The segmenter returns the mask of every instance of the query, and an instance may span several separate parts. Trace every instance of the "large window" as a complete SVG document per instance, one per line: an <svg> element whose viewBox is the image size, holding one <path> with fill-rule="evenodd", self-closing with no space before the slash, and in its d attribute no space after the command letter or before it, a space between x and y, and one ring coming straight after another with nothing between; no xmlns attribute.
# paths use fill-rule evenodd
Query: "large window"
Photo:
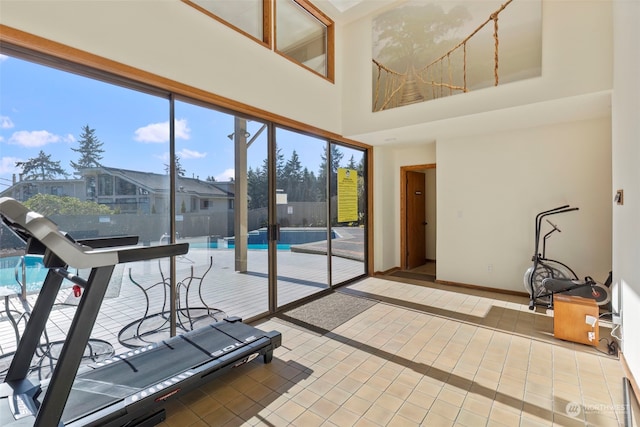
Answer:
<svg viewBox="0 0 640 427"><path fill-rule="evenodd" d="M46 215L63 231L76 240L98 238L115 240L117 236L136 235L140 246L159 246L164 233L170 232L170 218L168 211L158 205L169 198L169 177L163 169L170 148L168 127L170 106L168 97L158 96L39 64L43 57L36 58L22 52L6 52L3 45L0 78L0 115L3 124L0 128L1 178L0 195L15 198L32 210ZM156 287L161 293L167 284L169 258L118 264L112 275L91 338L99 357L124 350L130 339L128 324L147 326L147 315L166 311L161 305L145 303L143 288L159 283ZM10 301L20 313L31 310L43 284L46 271L36 255L23 256L25 250L14 242L6 247L8 232L4 229L1 237L3 266L0 287L16 290ZM73 292L71 282L64 281L47 326L48 337L43 337L42 342L53 347L43 351L60 351L56 343L63 339L80 300ZM5 355L16 349L15 337L0 342L0 353ZM140 186L151 189L147 195L137 194ZM73 270L87 280L89 270ZM25 268L14 274L14 265L24 264ZM18 323L18 333L23 333L24 323ZM2 322L2 328L12 328L8 322Z"/></svg>
<svg viewBox="0 0 640 427"><path fill-rule="evenodd" d="M122 236L138 235L138 245L160 247L169 243L189 243L189 251L184 256L119 264L114 271L92 336L116 352L148 344L227 316L237 316L249 321L366 274L366 244L353 236L366 236L366 213L360 180L364 175L365 149L337 144L324 136L292 129L291 123L276 123L241 112L230 111L200 99L189 98L189 91L174 93L57 58L3 45L0 79L0 149L0 196L12 197L49 217L74 239L108 238L114 241ZM12 267L2 274L16 290L14 307L28 310L37 298L43 278L30 271L19 277L13 273L17 261L28 258L2 230L0 265ZM79 301L69 284L64 285L59 304L47 328L49 341L63 340ZM342 202L335 190L338 168L348 168L357 185L356 215L343 222L336 216ZM0 338L0 357L17 347L12 333ZM349 257L337 249L349 244ZM77 272L83 278L89 271Z"/></svg>

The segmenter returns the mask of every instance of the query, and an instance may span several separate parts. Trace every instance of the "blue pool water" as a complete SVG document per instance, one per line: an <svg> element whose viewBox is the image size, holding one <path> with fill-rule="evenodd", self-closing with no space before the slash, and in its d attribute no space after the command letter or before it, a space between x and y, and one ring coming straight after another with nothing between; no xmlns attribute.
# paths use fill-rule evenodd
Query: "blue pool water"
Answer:
<svg viewBox="0 0 640 427"><path fill-rule="evenodd" d="M211 249L224 248L232 249L235 248L235 243L231 242L219 246L217 242L203 242L199 243L190 243L190 248L196 248L200 249L205 248ZM268 250L268 244L248 244L248 250ZM287 244L278 244L277 247L278 250L290 250L291 245Z"/></svg>
<svg viewBox="0 0 640 427"><path fill-rule="evenodd" d="M27 292L38 292L40 289L48 271L43 265L41 256L29 255L24 256L26 266L25 271L26 274ZM16 266L18 273L18 278L22 281L22 266L21 261L22 257L18 256L3 258L0 267L0 286L12 288L18 293L22 292L19 284L16 280Z"/></svg>

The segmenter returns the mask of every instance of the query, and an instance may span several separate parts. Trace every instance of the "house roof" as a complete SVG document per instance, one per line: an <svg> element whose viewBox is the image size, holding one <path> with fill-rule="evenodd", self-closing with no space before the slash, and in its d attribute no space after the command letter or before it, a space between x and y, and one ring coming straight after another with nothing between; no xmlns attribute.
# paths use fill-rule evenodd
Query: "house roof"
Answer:
<svg viewBox="0 0 640 427"><path fill-rule="evenodd" d="M142 188L144 188L151 192L158 193L168 192L168 175L102 166L94 168L86 168L82 170L83 175L87 175L89 171L100 171L115 176L119 177L133 183ZM203 197L214 198L225 198L234 197L234 192L225 190L230 186L224 185L225 189L220 188L215 182L203 181L196 178L189 178L179 176L176 181L176 189L177 193L187 193ZM228 183L219 183L222 185Z"/></svg>

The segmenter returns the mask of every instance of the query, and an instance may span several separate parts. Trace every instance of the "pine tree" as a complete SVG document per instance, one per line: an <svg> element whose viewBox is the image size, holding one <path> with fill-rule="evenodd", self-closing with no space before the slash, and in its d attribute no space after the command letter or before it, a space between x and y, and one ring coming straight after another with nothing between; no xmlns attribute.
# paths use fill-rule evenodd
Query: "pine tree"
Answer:
<svg viewBox="0 0 640 427"><path fill-rule="evenodd" d="M328 196L335 196L337 193L337 171L340 166L340 163L344 155L336 144L330 144L330 161L328 166L326 153L321 155L321 163L320 163L318 176L320 192L322 199L320 200L325 200L326 194L326 179L328 174L331 181L331 194Z"/></svg>
<svg viewBox="0 0 640 427"><path fill-rule="evenodd" d="M15 166L22 169L23 179L26 180L41 180L54 179L59 176L67 177L68 173L61 167L60 162L51 160L51 155L46 155L42 149L39 153L38 157L32 158L24 162L16 162Z"/></svg>
<svg viewBox="0 0 640 427"><path fill-rule="evenodd" d="M70 164L75 171L75 173L79 175L80 169L84 168L101 166L100 161L102 157L101 153L105 152L102 148L103 144L95 135L95 129L91 129L88 124L82 127L82 131L79 142L79 148L71 148L71 150L81 154L77 163L70 160Z"/></svg>
<svg viewBox="0 0 640 427"><path fill-rule="evenodd" d="M355 160L354 155L352 155L349 160L348 164L347 164L346 168L354 170L357 170L357 166Z"/></svg>
<svg viewBox="0 0 640 427"><path fill-rule="evenodd" d="M184 177L186 172L182 167L180 163L180 157L176 156L175 157L175 167L177 176ZM169 175L170 168L169 164L165 164L165 173Z"/></svg>
<svg viewBox="0 0 640 427"><path fill-rule="evenodd" d="M301 201L302 197L300 189L302 182L302 166L297 152L293 150L291 157L286 163L283 169L283 177L282 177L286 193L288 194L288 199L291 201Z"/></svg>

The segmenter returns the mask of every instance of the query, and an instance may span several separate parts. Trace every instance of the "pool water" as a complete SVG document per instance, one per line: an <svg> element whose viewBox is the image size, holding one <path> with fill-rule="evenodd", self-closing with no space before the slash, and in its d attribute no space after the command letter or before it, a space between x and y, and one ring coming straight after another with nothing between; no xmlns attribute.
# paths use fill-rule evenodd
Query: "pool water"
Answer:
<svg viewBox="0 0 640 427"><path fill-rule="evenodd" d="M203 249L201 248L214 249L234 249L235 247L234 243L227 243L226 241L224 245L220 245L216 242L212 242L206 243L207 242L200 243L196 242L190 244L190 248L196 248ZM268 244L248 244L248 250L268 250ZM290 250L291 244L277 244L277 250Z"/></svg>
<svg viewBox="0 0 640 427"><path fill-rule="evenodd" d="M29 255L24 255L25 265L26 283L27 292L38 292L41 288L42 284L47 276L48 269L44 267L41 256ZM22 261L23 257L19 256L2 258L0 273L0 286L7 287L16 291L16 293L20 293L21 289L20 285L16 279L16 272L17 270L18 279L22 281Z"/></svg>

